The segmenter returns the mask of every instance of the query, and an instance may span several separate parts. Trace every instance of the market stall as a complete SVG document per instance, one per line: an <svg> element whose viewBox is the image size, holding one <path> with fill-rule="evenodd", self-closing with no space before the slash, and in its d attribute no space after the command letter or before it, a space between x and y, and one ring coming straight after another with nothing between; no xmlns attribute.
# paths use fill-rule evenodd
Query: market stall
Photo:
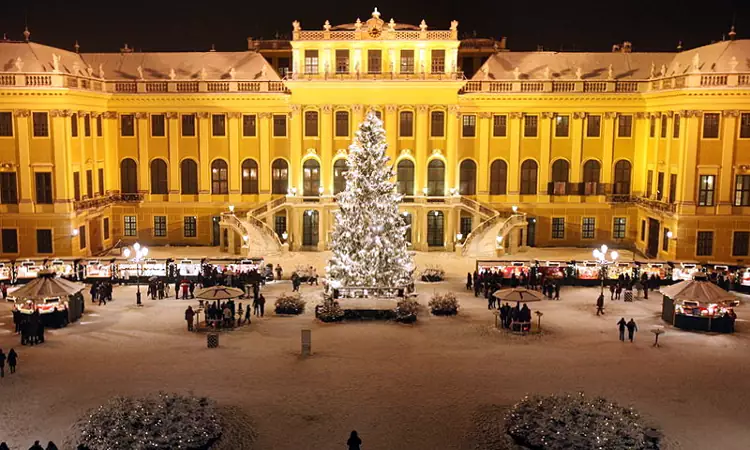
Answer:
<svg viewBox="0 0 750 450"><path fill-rule="evenodd" d="M9 298L15 302L14 311L23 316L29 317L38 312L40 321L46 326L63 327L79 319L83 312L83 298L80 294L85 285L76 283L57 277L54 271L45 270L39 272L39 277L13 292Z"/></svg>
<svg viewBox="0 0 750 450"><path fill-rule="evenodd" d="M119 263L117 267L118 276L123 279L131 279L134 283L140 274L141 281L153 277L166 278L167 274L167 265L166 260L148 259L140 263L128 262Z"/></svg>
<svg viewBox="0 0 750 450"><path fill-rule="evenodd" d="M670 263L672 267L672 275L671 279L674 281L685 281L693 279L693 275L697 273L702 271L702 266L695 262L676 262L674 263Z"/></svg>
<svg viewBox="0 0 750 450"><path fill-rule="evenodd" d="M566 277L566 273L569 266L567 262L559 261L539 261L535 271L546 279L562 282Z"/></svg>
<svg viewBox="0 0 750 450"><path fill-rule="evenodd" d="M187 259L183 259L177 263L177 272L180 277L187 277L189 278L196 277L196 278L200 276L202 272L202 265L200 261L195 262L192 260Z"/></svg>
<svg viewBox="0 0 750 450"><path fill-rule="evenodd" d="M737 286L735 285L736 275L739 267L724 263L716 263L710 262L710 263L703 265L703 271L708 275L709 279L723 289L728 291L733 289L737 291Z"/></svg>
<svg viewBox="0 0 750 450"><path fill-rule="evenodd" d="M17 262L15 266L16 272L15 281L18 283L25 283L37 278L40 271L44 270L44 266L42 261L33 261L28 259L21 262Z"/></svg>
<svg viewBox="0 0 750 450"><path fill-rule="evenodd" d="M68 279L73 279L75 276L75 270L73 261L68 261L60 259L55 259L48 262L46 268L54 272L57 276Z"/></svg>
<svg viewBox="0 0 750 450"><path fill-rule="evenodd" d="M104 262L97 260L90 260L85 262L84 271L84 279L98 281L111 279L114 273L114 264L112 261L108 262Z"/></svg>
<svg viewBox="0 0 750 450"><path fill-rule="evenodd" d="M575 263L575 272L578 285L587 286L599 285L601 282L601 266L595 261L581 261Z"/></svg>
<svg viewBox="0 0 750 450"><path fill-rule="evenodd" d="M694 275L692 279L659 289L663 295L662 319L678 328L690 330L730 333L734 332L734 324L736 317L734 309L739 303L739 298L710 282L705 274L700 273Z"/></svg>
<svg viewBox="0 0 750 450"><path fill-rule="evenodd" d="M631 262L616 262L616 263L609 265L607 271L607 278L611 280L619 280L620 276L632 278L634 273L635 264Z"/></svg>
<svg viewBox="0 0 750 450"><path fill-rule="evenodd" d="M637 268L637 278L640 280L644 273L651 279L652 275L655 276L659 284L662 284L668 280L669 272L669 265L665 262L636 262Z"/></svg>

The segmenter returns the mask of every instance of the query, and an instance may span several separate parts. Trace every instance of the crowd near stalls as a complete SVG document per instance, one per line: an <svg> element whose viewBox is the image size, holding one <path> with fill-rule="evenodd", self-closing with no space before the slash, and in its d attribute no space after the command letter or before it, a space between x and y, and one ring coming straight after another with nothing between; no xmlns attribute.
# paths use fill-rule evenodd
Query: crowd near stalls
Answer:
<svg viewBox="0 0 750 450"><path fill-rule="evenodd" d="M725 290L705 273L696 273L691 280L685 280L673 285L662 288L663 300L662 318L676 327L684 329L728 333L734 332L734 324L737 317L733 309L739 304L739 299L733 294Z"/></svg>

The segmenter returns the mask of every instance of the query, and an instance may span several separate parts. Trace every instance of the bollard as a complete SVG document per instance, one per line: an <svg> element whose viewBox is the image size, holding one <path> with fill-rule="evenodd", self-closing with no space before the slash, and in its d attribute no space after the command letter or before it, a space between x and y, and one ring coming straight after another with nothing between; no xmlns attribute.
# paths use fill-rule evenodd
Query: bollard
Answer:
<svg viewBox="0 0 750 450"><path fill-rule="evenodd" d="M301 352L302 356L311 356L311 330L307 329L303 329L301 332Z"/></svg>

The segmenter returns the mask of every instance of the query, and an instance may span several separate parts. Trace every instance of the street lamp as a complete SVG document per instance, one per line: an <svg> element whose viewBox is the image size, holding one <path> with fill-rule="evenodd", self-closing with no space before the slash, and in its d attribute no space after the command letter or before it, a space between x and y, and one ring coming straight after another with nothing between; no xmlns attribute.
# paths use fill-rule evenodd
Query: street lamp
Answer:
<svg viewBox="0 0 750 450"><path fill-rule="evenodd" d="M607 256L608 247L604 244L598 249L594 249L592 253L595 259L599 265L599 269L601 278L601 294L605 293L604 292L604 284L605 280L604 275L604 268L608 265L613 264L617 259L619 255L617 251L613 250L610 252L608 260Z"/></svg>
<svg viewBox="0 0 750 450"><path fill-rule="evenodd" d="M126 259L133 255L131 261L136 264L137 282L137 292L136 294L137 306L142 306L141 298L140 285L141 271L142 267L142 263L148 253L148 247L142 247L137 241L132 247L132 252L130 248L124 248L123 253Z"/></svg>

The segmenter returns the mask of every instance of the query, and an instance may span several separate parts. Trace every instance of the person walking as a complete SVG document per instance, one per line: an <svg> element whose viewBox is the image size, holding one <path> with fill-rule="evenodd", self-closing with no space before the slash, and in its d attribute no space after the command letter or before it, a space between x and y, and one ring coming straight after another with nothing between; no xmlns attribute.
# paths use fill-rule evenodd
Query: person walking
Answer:
<svg viewBox="0 0 750 450"><path fill-rule="evenodd" d="M624 317L622 317L617 323L619 331L619 340L624 342L625 338L626 320L625 322Z"/></svg>
<svg viewBox="0 0 750 450"><path fill-rule="evenodd" d="M250 306L248 306L245 311L245 322L248 324L252 323L251 322L251 310Z"/></svg>
<svg viewBox="0 0 750 450"><path fill-rule="evenodd" d="M628 323L627 322L628 337L631 343L633 342L634 338L634 334L638 329L636 324L633 319L632 317Z"/></svg>
<svg viewBox="0 0 750 450"><path fill-rule="evenodd" d="M609 288L610 292L610 298L611 302L615 297L615 293L616 289L615 284L610 284Z"/></svg>
<svg viewBox="0 0 750 450"><path fill-rule="evenodd" d="M472 291L472 277L471 273L467 273L466 290Z"/></svg>
<svg viewBox="0 0 750 450"><path fill-rule="evenodd" d="M0 351L0 378L3 378L4 376L4 368L6 359L6 355L3 352L1 348Z"/></svg>
<svg viewBox="0 0 750 450"><path fill-rule="evenodd" d="M12 347L7 356L7 360L9 368L10 373L12 374L16 372L16 368L18 356L14 349Z"/></svg>
<svg viewBox="0 0 750 450"><path fill-rule="evenodd" d="M189 331L193 331L194 329L194 320L195 313L191 306L188 306L188 307L185 312L185 319L187 323L187 330Z"/></svg>
<svg viewBox="0 0 750 450"><path fill-rule="evenodd" d="M597 309L597 313L596 311L597 316L605 314L603 310L604 306L604 295L605 294L601 293L598 298L596 303Z"/></svg>
<svg viewBox="0 0 750 450"><path fill-rule="evenodd" d="M40 441L36 440L33 445L28 449L31 450L44 450L44 448L40 445Z"/></svg>
<svg viewBox="0 0 750 450"><path fill-rule="evenodd" d="M260 294L258 301L260 312L260 316L263 317L264 317L264 308L266 300L262 294Z"/></svg>
<svg viewBox="0 0 750 450"><path fill-rule="evenodd" d="M555 300L559 300L560 298L560 288L561 290L560 282L556 282L554 286L554 292L555 294L554 298Z"/></svg>
<svg viewBox="0 0 750 450"><path fill-rule="evenodd" d="M623 287L622 289L622 284L618 282L616 286L615 295L615 299L620 300Z"/></svg>
<svg viewBox="0 0 750 450"><path fill-rule="evenodd" d="M0 442L0 450L9 450L9 448L6 442Z"/></svg>
<svg viewBox="0 0 750 450"><path fill-rule="evenodd" d="M58 447L51 441L49 441L45 450L58 450Z"/></svg>
<svg viewBox="0 0 750 450"><path fill-rule="evenodd" d="M347 441L348 450L361 450L362 441L359 437L357 432L356 431L352 431L348 440Z"/></svg>
<svg viewBox="0 0 750 450"><path fill-rule="evenodd" d="M237 310L237 325L238 327L242 325L243 321L243 308L242 303L239 303Z"/></svg>
<svg viewBox="0 0 750 450"><path fill-rule="evenodd" d="M282 279L283 271L281 266L277 262L276 269L276 280L280 280Z"/></svg>

